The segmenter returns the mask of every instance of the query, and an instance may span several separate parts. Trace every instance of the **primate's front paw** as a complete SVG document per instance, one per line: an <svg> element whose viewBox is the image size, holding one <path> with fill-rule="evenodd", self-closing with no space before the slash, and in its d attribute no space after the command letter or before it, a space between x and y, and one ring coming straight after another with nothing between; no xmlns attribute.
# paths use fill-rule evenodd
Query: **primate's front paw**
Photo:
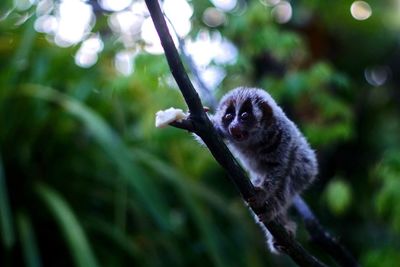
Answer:
<svg viewBox="0 0 400 267"><path fill-rule="evenodd" d="M282 215L282 211L284 210L284 205L281 200L281 199L275 196L271 196L263 187L259 187L255 186L255 193L252 197L247 200L248 203L252 208L254 212L257 216L260 222L267 223L273 220L278 216ZM288 232L295 232L291 230L291 224L288 229L287 228ZM281 223L285 226L286 221ZM295 229L295 226L292 227Z"/></svg>
<svg viewBox="0 0 400 267"><path fill-rule="evenodd" d="M285 249L285 247L277 242L275 239L274 237L270 245L271 252L272 251L277 254L284 253Z"/></svg>
<svg viewBox="0 0 400 267"><path fill-rule="evenodd" d="M255 192L255 194L249 198L248 197L247 202L250 206L256 208L254 209L259 209L263 208L267 199L267 193L262 187L254 186Z"/></svg>
<svg viewBox="0 0 400 267"><path fill-rule="evenodd" d="M247 200L248 205L252 208L254 212L257 216L259 221L262 222L268 222L272 219L273 215L267 208L270 208L266 204L266 203L268 199L268 195L266 191L261 187L255 186L255 194Z"/></svg>
<svg viewBox="0 0 400 267"><path fill-rule="evenodd" d="M276 218L277 217L277 213L275 211L268 208L268 204L267 206L263 211L258 214L256 214L258 218L258 220L262 223L266 223L270 222Z"/></svg>
<svg viewBox="0 0 400 267"><path fill-rule="evenodd" d="M279 216L279 214L276 218L277 222L283 225L285 229L290 237L291 238L295 238L295 234L297 226L296 223L290 220L285 216L287 215ZM277 241L271 234L268 240L268 241L268 242L270 250L274 253L279 254L285 251L285 246L277 242Z"/></svg>
<svg viewBox="0 0 400 267"><path fill-rule="evenodd" d="M295 222L288 220L290 221L287 221L284 225L285 229L292 239L293 238L294 238L296 234L297 224Z"/></svg>

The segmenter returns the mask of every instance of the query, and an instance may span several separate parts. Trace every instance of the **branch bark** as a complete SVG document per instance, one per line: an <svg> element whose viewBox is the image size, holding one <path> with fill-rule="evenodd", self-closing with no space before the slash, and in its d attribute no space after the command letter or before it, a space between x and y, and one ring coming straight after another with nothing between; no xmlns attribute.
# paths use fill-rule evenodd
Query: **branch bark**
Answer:
<svg viewBox="0 0 400 267"><path fill-rule="evenodd" d="M216 160L229 174L230 178L246 202L256 194L253 186L243 170L234 158L218 134L217 134L203 109L200 99L189 78L180 59L174 43L171 37L166 23L157 0L145 0L147 6L161 41L169 65L172 73L182 93L190 111L190 116L187 123L191 126L191 130L199 136L204 142ZM327 266L304 249L294 238L289 235L277 221L272 221L264 224L271 233L282 248L283 252L289 256L300 266L310 266L320 267ZM249 206L254 211L255 207Z"/></svg>

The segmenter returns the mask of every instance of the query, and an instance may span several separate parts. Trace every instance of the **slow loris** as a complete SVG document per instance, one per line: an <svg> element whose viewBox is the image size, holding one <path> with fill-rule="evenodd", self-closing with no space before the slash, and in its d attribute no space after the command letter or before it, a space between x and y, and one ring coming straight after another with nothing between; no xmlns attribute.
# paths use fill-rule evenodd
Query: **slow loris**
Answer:
<svg viewBox="0 0 400 267"><path fill-rule="evenodd" d="M279 219L290 233L295 234L295 224L287 219L287 210L293 198L308 186L316 177L318 170L317 162L315 154L304 137L296 126L287 116L267 92L261 89L239 87L225 94L220 101L215 114L209 116L215 128L227 142L234 154L240 161L249 174L252 182L257 190L256 198L251 200L261 207L266 201L268 210L259 213L255 216L266 234L271 252L279 252L279 244L275 243L271 235L261 222Z"/></svg>

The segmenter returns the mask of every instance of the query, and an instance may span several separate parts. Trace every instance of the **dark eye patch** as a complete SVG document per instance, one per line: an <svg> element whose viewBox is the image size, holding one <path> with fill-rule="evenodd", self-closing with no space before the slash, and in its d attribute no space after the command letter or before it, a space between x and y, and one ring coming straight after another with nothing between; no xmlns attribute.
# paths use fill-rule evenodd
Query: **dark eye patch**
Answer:
<svg viewBox="0 0 400 267"><path fill-rule="evenodd" d="M240 109L239 114L241 121L246 124L252 124L255 119L253 112L253 105L251 99L246 99L248 100L244 101Z"/></svg>
<svg viewBox="0 0 400 267"><path fill-rule="evenodd" d="M233 105L234 104L230 104L228 108L227 109L225 114L229 114L227 113L231 114L235 114L235 109Z"/></svg>
<svg viewBox="0 0 400 267"><path fill-rule="evenodd" d="M235 116L235 109L233 105L234 104L230 104L226 110L226 111L223 117L222 116L222 120L225 125L229 125L229 124L233 119Z"/></svg>
<svg viewBox="0 0 400 267"><path fill-rule="evenodd" d="M243 114L245 112L249 113L247 114L252 114L253 112L251 99L247 99L242 105L240 109L239 114Z"/></svg>

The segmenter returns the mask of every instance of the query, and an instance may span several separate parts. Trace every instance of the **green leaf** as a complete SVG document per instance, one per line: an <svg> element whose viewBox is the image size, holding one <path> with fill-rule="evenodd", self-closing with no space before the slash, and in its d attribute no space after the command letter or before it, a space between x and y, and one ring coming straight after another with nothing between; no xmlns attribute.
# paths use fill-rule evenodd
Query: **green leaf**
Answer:
<svg viewBox="0 0 400 267"><path fill-rule="evenodd" d="M133 240L122 231L114 225L110 224L103 220L93 217L88 219L89 229L94 231L98 234L102 235L105 239L106 237L108 242L113 246L119 247L118 248L123 251L133 259L137 259L141 256L140 253L141 252L139 246L134 243Z"/></svg>
<svg viewBox="0 0 400 267"><path fill-rule="evenodd" d="M85 233L82 227L71 208L58 192L43 184L37 184L36 189L39 196L49 209L61 229L69 247L72 255L77 266L82 267L95 267L99 266L88 241Z"/></svg>

